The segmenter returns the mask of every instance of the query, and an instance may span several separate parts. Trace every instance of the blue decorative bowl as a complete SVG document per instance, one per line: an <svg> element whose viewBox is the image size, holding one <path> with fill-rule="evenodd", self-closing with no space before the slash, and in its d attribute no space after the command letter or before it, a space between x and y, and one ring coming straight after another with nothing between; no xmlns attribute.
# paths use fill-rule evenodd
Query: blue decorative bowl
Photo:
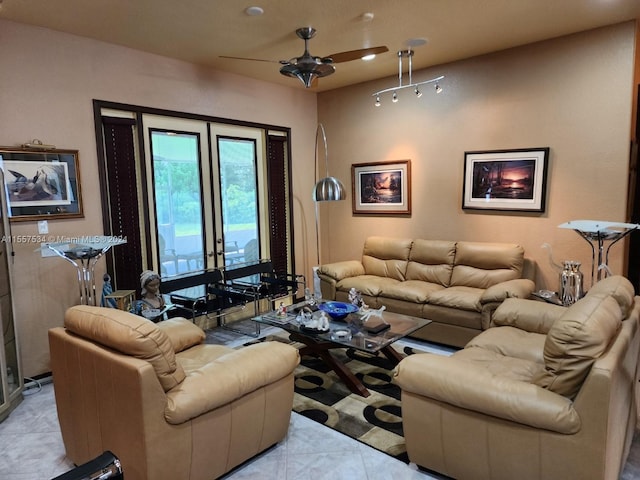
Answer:
<svg viewBox="0 0 640 480"><path fill-rule="evenodd" d="M332 301L328 301L330 302L321 303L317 306L320 310L325 312L334 320L342 320L347 317L350 313L354 313L358 311L358 307L352 304L340 302Z"/></svg>

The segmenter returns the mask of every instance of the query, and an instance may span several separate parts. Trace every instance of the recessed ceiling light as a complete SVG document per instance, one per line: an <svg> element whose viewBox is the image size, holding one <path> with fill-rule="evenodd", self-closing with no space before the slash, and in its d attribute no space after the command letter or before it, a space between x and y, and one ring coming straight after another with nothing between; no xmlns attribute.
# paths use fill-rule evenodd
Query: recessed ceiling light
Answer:
<svg viewBox="0 0 640 480"><path fill-rule="evenodd" d="M249 16L258 16L263 15L264 11L261 7L257 6L250 6L245 9L245 14Z"/></svg>
<svg viewBox="0 0 640 480"><path fill-rule="evenodd" d="M427 39L425 38L412 38L405 41L405 45L409 47L416 47L425 45L427 43Z"/></svg>
<svg viewBox="0 0 640 480"><path fill-rule="evenodd" d="M374 54L370 54L362 57L360 58L364 61L368 61L372 60L377 56Z"/></svg>

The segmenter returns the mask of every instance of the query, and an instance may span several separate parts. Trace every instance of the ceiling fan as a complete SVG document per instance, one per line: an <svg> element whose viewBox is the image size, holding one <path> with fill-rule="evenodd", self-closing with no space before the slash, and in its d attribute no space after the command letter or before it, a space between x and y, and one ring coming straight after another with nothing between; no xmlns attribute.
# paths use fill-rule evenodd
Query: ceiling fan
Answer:
<svg viewBox="0 0 640 480"><path fill-rule="evenodd" d="M303 55L299 57L295 57L289 60L267 60L250 58L227 56L219 56L223 58L257 61L276 62L283 65L280 69L281 74L299 79L303 83L306 88L310 87L315 79L333 74L335 70L334 64L359 59L367 55L373 55L383 53L388 51L387 46L379 46L336 53L325 57L319 57L313 56L309 53L308 44L309 40L315 36L316 30L310 26L296 29L297 36L305 41L305 49Z"/></svg>

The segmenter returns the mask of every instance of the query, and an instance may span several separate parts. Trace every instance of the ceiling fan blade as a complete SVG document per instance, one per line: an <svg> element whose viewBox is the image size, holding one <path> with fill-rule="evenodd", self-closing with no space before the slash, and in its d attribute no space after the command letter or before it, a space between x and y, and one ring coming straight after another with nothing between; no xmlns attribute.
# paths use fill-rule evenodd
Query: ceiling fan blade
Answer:
<svg viewBox="0 0 640 480"><path fill-rule="evenodd" d="M289 62L282 60L271 60L252 58L242 57L228 56L220 55L219 58L233 59L240 60L257 61L273 63L286 64Z"/></svg>
<svg viewBox="0 0 640 480"><path fill-rule="evenodd" d="M342 52L337 53L327 56L333 60L333 63L339 63L351 61L359 59L367 55L386 53L389 49L385 46L380 46L376 47L373 47Z"/></svg>

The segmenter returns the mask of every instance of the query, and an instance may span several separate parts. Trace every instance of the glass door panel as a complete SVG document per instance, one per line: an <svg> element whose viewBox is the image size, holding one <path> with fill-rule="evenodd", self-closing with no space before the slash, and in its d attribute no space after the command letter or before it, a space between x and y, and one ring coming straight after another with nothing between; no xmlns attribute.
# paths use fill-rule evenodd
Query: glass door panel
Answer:
<svg viewBox="0 0 640 480"><path fill-rule="evenodd" d="M243 126L210 124L210 137L212 141L212 174L214 183L219 186L220 194L213 198L215 211L219 213L215 219L218 264L224 266L252 261L268 257L268 233L269 218L266 210L268 190L266 180L266 151L264 130Z"/></svg>
<svg viewBox="0 0 640 480"><path fill-rule="evenodd" d="M259 220L256 158L256 142L251 139L244 139L230 138L219 136L217 140L218 154L218 164L221 189L222 227L224 265L259 260Z"/></svg>
<svg viewBox="0 0 640 480"><path fill-rule="evenodd" d="M180 133L155 130L151 130L151 146L153 170L153 184L159 265L162 275L174 275L204 269L206 261L203 230L202 189L199 148L200 139L198 133Z"/></svg>

